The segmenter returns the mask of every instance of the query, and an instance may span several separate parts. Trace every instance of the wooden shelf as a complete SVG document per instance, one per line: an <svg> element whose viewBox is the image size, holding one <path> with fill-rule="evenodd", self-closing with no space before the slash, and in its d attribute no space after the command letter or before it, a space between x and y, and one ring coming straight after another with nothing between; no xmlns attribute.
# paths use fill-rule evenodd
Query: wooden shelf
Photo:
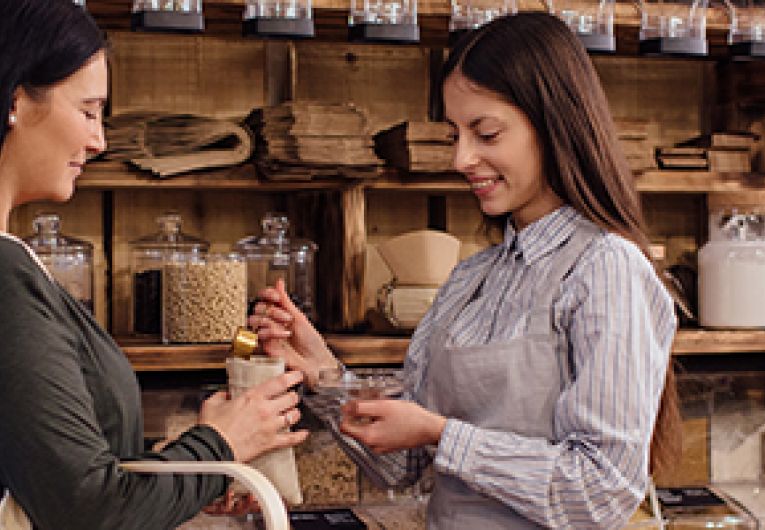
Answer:
<svg viewBox="0 0 765 530"><path fill-rule="evenodd" d="M224 360L229 350L229 344L187 345L174 345L152 344L131 339L118 340L119 342L137 372L161 371L192 371L224 368ZM683 329L677 333L673 346L673 355L704 355L738 353L765 353L765 330L709 330ZM402 364L409 344L409 337L354 336L350 335L333 335L326 338L329 346L344 363L350 366L390 364Z"/></svg>
<svg viewBox="0 0 765 530"><path fill-rule="evenodd" d="M350 185L357 184L372 190L422 191L429 192L467 192L470 188L462 177L452 172L436 174L402 172L389 168L382 169L380 178L359 180L349 179L317 179L309 181L272 181L259 179L250 164L226 169L195 173L161 179L118 162L95 162L88 165L87 169L76 182L79 189L191 189L248 190L270 192L297 190L316 190L337 189ZM653 170L636 175L636 184L639 191L646 193L692 193L765 191L765 174L719 173L704 171Z"/></svg>
<svg viewBox="0 0 765 530"><path fill-rule="evenodd" d="M171 345L153 343L138 339L120 338L118 342L137 372L217 370L223 369L230 349L229 343L217 344ZM388 364L402 364L410 340L405 337L380 337L332 335L327 337L327 343L343 363L350 366Z"/></svg>
<svg viewBox="0 0 765 530"><path fill-rule="evenodd" d="M649 171L636 175L636 185L639 191L644 192L679 193L738 192L765 189L765 175L753 173L719 173L703 171L658 170L656 171Z"/></svg>

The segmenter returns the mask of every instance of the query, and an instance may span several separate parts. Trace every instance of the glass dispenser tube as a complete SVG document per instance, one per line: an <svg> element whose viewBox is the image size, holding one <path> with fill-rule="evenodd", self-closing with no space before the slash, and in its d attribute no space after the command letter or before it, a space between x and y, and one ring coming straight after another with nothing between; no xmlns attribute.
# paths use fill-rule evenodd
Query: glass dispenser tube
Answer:
<svg viewBox="0 0 765 530"><path fill-rule="evenodd" d="M25 242L32 248L50 273L63 288L93 313L93 246L88 242L60 234L60 219L57 214L45 213L37 216L33 221L34 235L25 238Z"/></svg>
<svg viewBox="0 0 765 530"><path fill-rule="evenodd" d="M309 38L314 36L314 22L312 16L312 0L247 0L244 13L243 34L256 36L294 38Z"/></svg>
<svg viewBox="0 0 765 530"><path fill-rule="evenodd" d="M732 55L739 57L765 57L765 0L724 0L729 13L730 23L728 37L728 43L731 47Z"/></svg>
<svg viewBox="0 0 765 530"><path fill-rule="evenodd" d="M614 33L614 0L548 0L548 8L551 13L556 15L566 23L573 32L577 35L588 50L596 52L613 52L617 48Z"/></svg>
<svg viewBox="0 0 765 530"><path fill-rule="evenodd" d="M132 30L184 33L195 33L204 31L203 0L134 0L131 21Z"/></svg>
<svg viewBox="0 0 765 530"><path fill-rule="evenodd" d="M491 21L496 18L509 14L515 14L517 11L517 4L516 0L451 0L451 15L449 25L449 41L450 45L454 44L463 34L470 30L475 29Z"/></svg>
<svg viewBox="0 0 765 530"><path fill-rule="evenodd" d="M417 0L350 0L349 27L349 39L356 41L408 42L418 42L420 36L419 27L417 23Z"/></svg>
<svg viewBox="0 0 765 530"><path fill-rule="evenodd" d="M639 4L641 18L640 37L640 52L650 54L687 55L706 55L708 51L708 45L706 35L706 12L709 0L639 0Z"/></svg>

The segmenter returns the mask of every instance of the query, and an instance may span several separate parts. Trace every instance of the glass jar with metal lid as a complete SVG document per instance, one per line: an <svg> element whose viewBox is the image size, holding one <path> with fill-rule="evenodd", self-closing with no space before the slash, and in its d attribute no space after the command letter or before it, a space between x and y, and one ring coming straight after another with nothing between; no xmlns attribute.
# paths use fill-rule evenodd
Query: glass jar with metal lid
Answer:
<svg viewBox="0 0 765 530"><path fill-rule="evenodd" d="M181 232L182 218L177 212L167 212L157 218L158 229L156 233L140 238L130 242L130 251L132 294L131 331L136 334L159 336L162 332L162 271L165 264L174 261L183 256L202 256L209 250L209 242Z"/></svg>
<svg viewBox="0 0 765 530"><path fill-rule="evenodd" d="M51 274L73 297L81 302L92 312L93 308L93 245L86 241L60 234L60 218L58 214L52 213L41 213L33 221L34 235L23 239L35 252Z"/></svg>
<svg viewBox="0 0 765 530"><path fill-rule="evenodd" d="M315 254L318 248L316 244L308 239L288 239L289 221L285 214L269 212L261 220L262 234L241 239L235 246L236 251L243 255L247 262L247 284L248 312L252 311L259 292L267 286L274 286L277 279L282 278L285 282L287 291L295 304L312 320L316 318L314 301L315 277Z"/></svg>

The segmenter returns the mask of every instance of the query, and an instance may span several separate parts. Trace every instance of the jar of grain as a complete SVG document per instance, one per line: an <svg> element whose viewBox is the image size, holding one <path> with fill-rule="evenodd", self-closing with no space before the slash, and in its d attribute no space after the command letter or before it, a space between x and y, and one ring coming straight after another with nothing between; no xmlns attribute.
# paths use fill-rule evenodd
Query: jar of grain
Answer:
<svg viewBox="0 0 765 530"><path fill-rule="evenodd" d="M157 218L158 232L130 241L132 302L131 321L131 331L137 335L154 336L158 339L162 332L162 271L165 264L173 260L194 261L208 251L209 243L199 238L181 232L182 218L177 212L167 212Z"/></svg>
<svg viewBox="0 0 765 530"><path fill-rule="evenodd" d="M162 267L163 343L204 343L227 342L234 336L238 328L246 324L247 295L246 290L246 267L244 257L235 253L218 254L198 253L175 254Z"/></svg>

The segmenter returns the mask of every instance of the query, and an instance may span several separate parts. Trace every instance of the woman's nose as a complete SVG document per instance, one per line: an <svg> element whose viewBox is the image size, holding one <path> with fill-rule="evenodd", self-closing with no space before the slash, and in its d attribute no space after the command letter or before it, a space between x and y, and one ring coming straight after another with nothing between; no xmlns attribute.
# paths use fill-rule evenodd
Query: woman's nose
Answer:
<svg viewBox="0 0 765 530"><path fill-rule="evenodd" d="M476 151L469 141L460 137L454 145L453 164L455 170L463 173L468 171L475 166L477 159Z"/></svg>
<svg viewBox="0 0 765 530"><path fill-rule="evenodd" d="M103 125L100 122L95 128L90 137L86 148L88 152L94 155L98 154L104 151L107 147Z"/></svg>

